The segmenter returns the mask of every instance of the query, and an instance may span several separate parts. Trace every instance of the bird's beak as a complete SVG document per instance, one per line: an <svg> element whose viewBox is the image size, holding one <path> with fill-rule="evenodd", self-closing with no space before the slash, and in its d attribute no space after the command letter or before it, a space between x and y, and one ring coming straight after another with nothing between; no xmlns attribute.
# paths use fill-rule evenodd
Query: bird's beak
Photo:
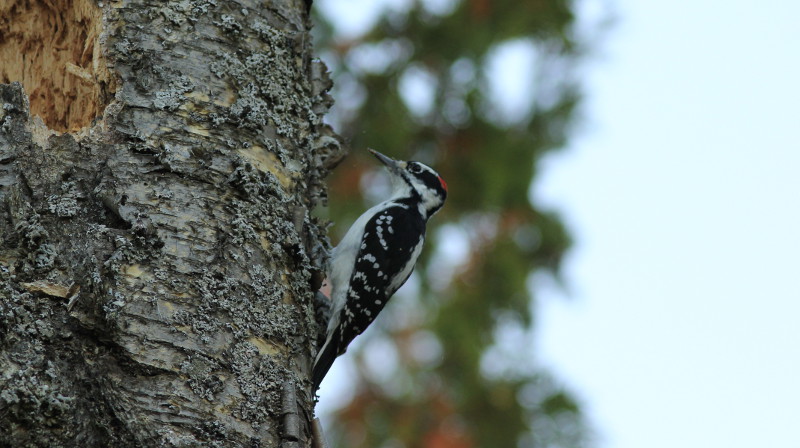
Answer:
<svg viewBox="0 0 800 448"><path fill-rule="evenodd" d="M375 150L370 148L369 151L391 171L391 172L396 173L406 168L407 163L402 161L398 161L386 156Z"/></svg>

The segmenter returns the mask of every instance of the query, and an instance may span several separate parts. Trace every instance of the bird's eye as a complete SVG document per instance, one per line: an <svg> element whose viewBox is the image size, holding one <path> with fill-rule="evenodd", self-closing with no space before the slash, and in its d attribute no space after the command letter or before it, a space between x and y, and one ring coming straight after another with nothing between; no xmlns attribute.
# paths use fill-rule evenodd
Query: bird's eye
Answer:
<svg viewBox="0 0 800 448"><path fill-rule="evenodd" d="M410 164L408 169L409 169L410 172L416 174L421 172L422 171L421 167L417 164Z"/></svg>

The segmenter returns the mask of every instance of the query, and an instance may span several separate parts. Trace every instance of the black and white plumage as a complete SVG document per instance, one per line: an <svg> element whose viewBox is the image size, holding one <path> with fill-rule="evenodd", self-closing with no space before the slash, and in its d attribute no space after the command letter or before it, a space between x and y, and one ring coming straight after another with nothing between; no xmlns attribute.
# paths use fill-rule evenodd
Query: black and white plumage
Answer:
<svg viewBox="0 0 800 448"><path fill-rule="evenodd" d="M337 247L333 250L328 276L331 283L332 314L328 325L326 341L318 353L313 370L313 390L316 391L336 358L345 352L349 344L371 324L392 296L408 279L422 250L427 220L442 207L447 195L447 186L444 180L431 168L421 163L412 161L396 161L375 151L370 150L388 169L392 182L392 194L390 198L369 209L356 220Z"/></svg>

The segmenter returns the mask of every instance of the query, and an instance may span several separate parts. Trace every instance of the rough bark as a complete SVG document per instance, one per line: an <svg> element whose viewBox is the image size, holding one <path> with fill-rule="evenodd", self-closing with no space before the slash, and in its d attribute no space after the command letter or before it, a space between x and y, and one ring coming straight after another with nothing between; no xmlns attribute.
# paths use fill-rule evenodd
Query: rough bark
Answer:
<svg viewBox="0 0 800 448"><path fill-rule="evenodd" d="M257 1L189 0L181 2L17 0L0 7L0 83L0 118L0 446L104 446L127 447L172 446L310 446L313 399L308 378L319 325L315 318L314 295L328 244L324 225L309 213L325 196L322 179L343 153L336 137L321 121L330 104L324 65L312 59L307 8L301 0Z"/></svg>

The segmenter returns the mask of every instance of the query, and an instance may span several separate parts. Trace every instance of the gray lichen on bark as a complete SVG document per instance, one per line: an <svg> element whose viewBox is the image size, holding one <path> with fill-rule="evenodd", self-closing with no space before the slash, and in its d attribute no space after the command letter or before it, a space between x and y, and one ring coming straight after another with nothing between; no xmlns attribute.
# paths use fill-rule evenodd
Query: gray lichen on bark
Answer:
<svg viewBox="0 0 800 448"><path fill-rule="evenodd" d="M313 298L328 245L324 224L310 214L325 198L324 177L343 155L337 138L321 119L331 104L325 66L311 58L309 23L302 1L238 2L195 0L178 2L117 1L102 5L101 51L117 89L94 123L74 134L56 134L31 115L25 92L19 83L0 86L0 440L13 446L278 446L281 440L282 392L290 384L306 416L299 444L308 447L313 403L307 379L318 329Z"/></svg>

